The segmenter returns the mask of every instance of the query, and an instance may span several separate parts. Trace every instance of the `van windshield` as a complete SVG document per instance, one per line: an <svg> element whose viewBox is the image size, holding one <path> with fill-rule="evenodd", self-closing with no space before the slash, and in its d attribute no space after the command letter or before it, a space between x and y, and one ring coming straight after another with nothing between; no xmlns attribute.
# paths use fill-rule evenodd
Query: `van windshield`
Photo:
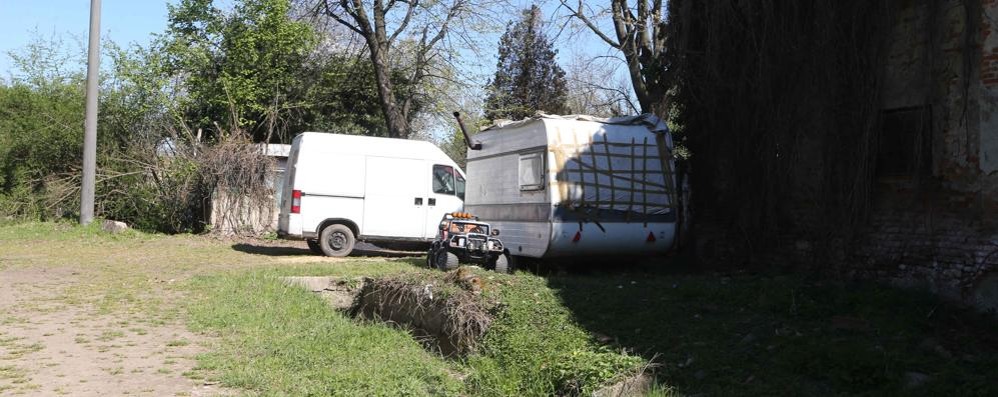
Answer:
<svg viewBox="0 0 998 397"><path fill-rule="evenodd" d="M465 190L466 182L463 176L455 172L456 182L457 180L456 187L456 194L461 200L465 200Z"/></svg>

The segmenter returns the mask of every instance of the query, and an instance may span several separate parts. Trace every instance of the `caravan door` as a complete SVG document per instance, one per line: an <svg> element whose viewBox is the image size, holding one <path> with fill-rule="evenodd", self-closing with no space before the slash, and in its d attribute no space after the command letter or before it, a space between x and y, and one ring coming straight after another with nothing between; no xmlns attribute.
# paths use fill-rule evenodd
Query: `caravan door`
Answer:
<svg viewBox="0 0 998 397"><path fill-rule="evenodd" d="M389 237L408 239L423 239L426 220L426 191L430 170L425 160L378 157L371 156L366 159L366 187L364 209L364 225L360 233L365 236Z"/></svg>

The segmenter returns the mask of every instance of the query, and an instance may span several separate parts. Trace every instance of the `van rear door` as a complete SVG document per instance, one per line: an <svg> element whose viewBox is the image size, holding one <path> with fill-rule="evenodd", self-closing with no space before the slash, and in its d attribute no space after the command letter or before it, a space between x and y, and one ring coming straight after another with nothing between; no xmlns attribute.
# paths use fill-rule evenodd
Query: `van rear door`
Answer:
<svg viewBox="0 0 998 397"><path fill-rule="evenodd" d="M293 140L284 174L283 187L281 194L279 212L278 233L286 235L291 233L290 224L291 197L293 189L301 144L301 134Z"/></svg>
<svg viewBox="0 0 998 397"><path fill-rule="evenodd" d="M366 187L364 205L364 220L360 235L367 236L419 239L424 238L424 227L426 220L427 197L426 193L429 180L429 166L424 160L377 157L371 156L366 159Z"/></svg>

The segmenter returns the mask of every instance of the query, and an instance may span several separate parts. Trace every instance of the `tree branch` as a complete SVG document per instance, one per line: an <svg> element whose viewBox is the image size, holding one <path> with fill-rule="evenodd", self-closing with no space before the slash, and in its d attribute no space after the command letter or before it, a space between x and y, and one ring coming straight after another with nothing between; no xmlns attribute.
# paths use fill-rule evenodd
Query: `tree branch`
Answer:
<svg viewBox="0 0 998 397"><path fill-rule="evenodd" d="M324 9L322 13L332 18L339 23L352 31L361 35L365 33L359 29L356 25L352 24L344 19L329 6L329 0L323 0L321 3ZM348 9L348 5L346 1L340 1L340 4L345 13L353 17L354 14ZM317 6L316 12L319 11Z"/></svg>
<svg viewBox="0 0 998 397"><path fill-rule="evenodd" d="M572 13L572 15L580 20L595 34L613 48L621 49L621 44L613 40L599 29L591 20L582 13L583 1L579 0L579 4L577 9L574 9L566 3L566 0L560 0L561 4Z"/></svg>
<svg viewBox="0 0 998 397"><path fill-rule="evenodd" d="M412 1L405 1L409 6L406 12L406 14L399 26L397 28L392 34L388 40L389 45L406 29L410 22L415 10L419 3L419 0L414 0Z"/></svg>

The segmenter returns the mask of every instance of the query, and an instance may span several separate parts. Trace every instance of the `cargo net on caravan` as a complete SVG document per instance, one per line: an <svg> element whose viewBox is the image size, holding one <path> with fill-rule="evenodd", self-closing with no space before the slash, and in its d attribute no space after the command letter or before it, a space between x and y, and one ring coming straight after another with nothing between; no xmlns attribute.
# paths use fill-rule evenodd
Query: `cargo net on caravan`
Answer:
<svg viewBox="0 0 998 397"><path fill-rule="evenodd" d="M676 191L671 140L667 129L658 119L652 120L646 117L608 119L599 132L560 129L549 147L555 158L552 171L556 174L557 190L560 199L556 204L556 217L566 221L595 222L617 222L668 223L677 222ZM634 134L636 126L647 133Z"/></svg>

